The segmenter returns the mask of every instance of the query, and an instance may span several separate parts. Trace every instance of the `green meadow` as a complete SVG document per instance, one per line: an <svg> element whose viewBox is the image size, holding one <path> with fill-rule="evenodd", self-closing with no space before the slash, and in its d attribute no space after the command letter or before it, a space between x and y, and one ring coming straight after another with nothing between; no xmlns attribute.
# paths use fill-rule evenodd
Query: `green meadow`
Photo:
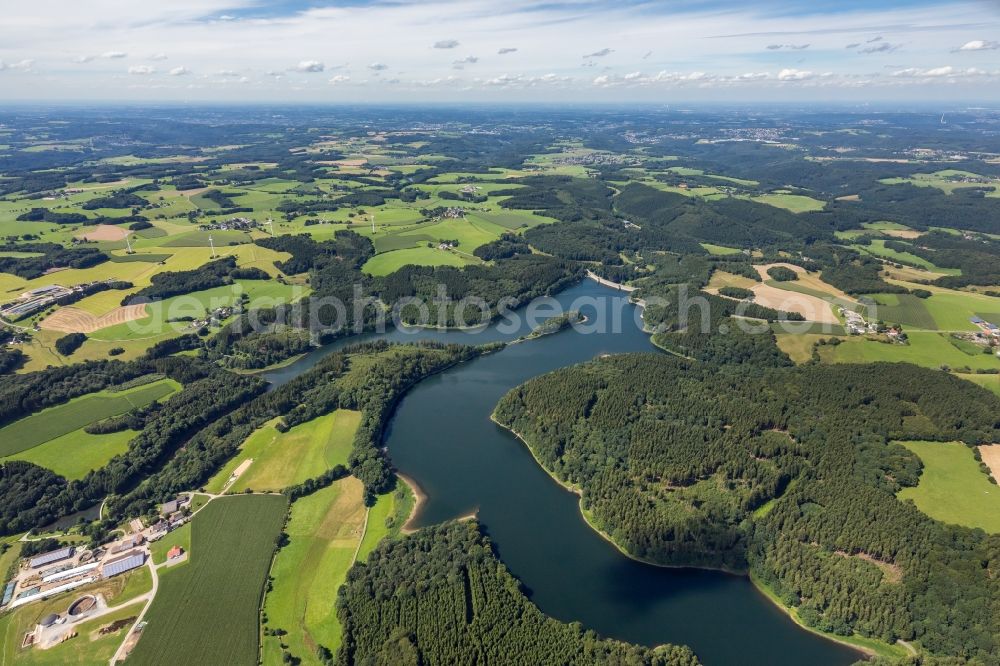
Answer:
<svg viewBox="0 0 1000 666"><path fill-rule="evenodd" d="M376 276L387 275L408 264L432 266L454 266L458 267L481 262L477 258L449 250L441 250L436 247L418 247L410 249L402 249L377 255L368 260L363 267L364 272Z"/></svg>
<svg viewBox="0 0 1000 666"><path fill-rule="evenodd" d="M63 442L67 447L77 445L82 440L75 432L89 424L108 417L121 414L166 397L180 389L180 384L170 379L163 379L152 383L119 392L101 391L76 398L64 404L49 408L0 428L0 455L10 456L27 451L47 442L68 435L74 435ZM55 452L47 451L50 456Z"/></svg>
<svg viewBox="0 0 1000 666"><path fill-rule="evenodd" d="M286 644L291 655L302 660L302 664L321 665L316 653L317 646L323 646L335 654L342 641L342 631L336 616L334 599L350 568L357 561L363 562L379 542L398 533L413 504L413 499L408 487L401 483L394 493L379 496L374 506L364 508L361 483L352 477L348 477L293 503L286 530L291 542L278 552L271 571L273 584L265 599L266 629L282 629L289 633L279 638L264 634L263 665L276 666L282 663L281 641Z"/></svg>
<svg viewBox="0 0 1000 666"><path fill-rule="evenodd" d="M942 522L981 528L988 532L1000 532L1000 487L989 482L987 476L982 472L969 447L962 443L908 441L900 443L918 456L923 464L923 469L918 486L902 489L897 496L903 500L912 500L920 510L929 516Z"/></svg>
<svg viewBox="0 0 1000 666"><path fill-rule="evenodd" d="M1000 369L1000 359L994 356L980 353L968 354L950 343L948 333L914 331L909 333L909 344L905 345L871 341L862 336L856 336L843 339L840 345L822 347L820 351L821 359L826 362L843 363L868 363L881 361L894 362L907 362L925 367L934 368L945 366L955 369L968 367L973 370L980 369Z"/></svg>
<svg viewBox="0 0 1000 666"><path fill-rule="evenodd" d="M346 465L353 441L361 416L359 411L337 410L331 413L298 425L283 433L275 428L277 421L273 421L256 430L242 445L239 452L206 485L206 491L216 493L221 492L233 471L248 459L253 461L229 490L239 492L248 489L256 491L279 491L284 488L318 476L338 464Z"/></svg>

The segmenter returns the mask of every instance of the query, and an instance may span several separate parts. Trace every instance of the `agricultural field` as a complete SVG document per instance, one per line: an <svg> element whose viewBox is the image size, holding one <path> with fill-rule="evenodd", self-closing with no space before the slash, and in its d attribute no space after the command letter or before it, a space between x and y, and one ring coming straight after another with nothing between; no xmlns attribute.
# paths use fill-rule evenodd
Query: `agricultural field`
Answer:
<svg viewBox="0 0 1000 666"><path fill-rule="evenodd" d="M126 452L130 441L138 434L134 431L126 430L120 432L97 435L87 433L81 428L24 451L11 455L0 460L24 460L48 469L70 480L82 479L89 472L102 467L115 456Z"/></svg>
<svg viewBox="0 0 1000 666"><path fill-rule="evenodd" d="M294 502L286 531L291 542L279 551L271 571L274 582L265 599L264 612L267 619L265 629L283 629L289 633L280 640L288 645L288 652L309 664L319 664L316 655L317 646L323 646L335 653L340 644L341 632L333 600L353 563L368 521L367 509L364 505L362 484L351 476ZM281 664L282 658L279 638L264 635L264 665Z"/></svg>
<svg viewBox="0 0 1000 666"><path fill-rule="evenodd" d="M200 555L187 564L161 572L158 591L146 617L148 623L129 661L138 664L214 663L251 666L258 662L259 630L259 607L277 539L287 511L287 499L277 495L248 495L216 499L209 504L192 519L192 549Z"/></svg>
<svg viewBox="0 0 1000 666"><path fill-rule="evenodd" d="M957 370L967 368L974 370L1000 369L1000 360L994 356L980 353L970 354L963 351L951 343L947 333L914 331L908 334L910 344L902 345L870 340L862 336L854 336L844 339L841 345L820 348L820 357L825 362L841 363L906 362L930 368L946 367Z"/></svg>
<svg viewBox="0 0 1000 666"><path fill-rule="evenodd" d="M360 422L361 412L346 410L337 410L331 413L296 426L284 433L277 430L273 421L254 432L243 444L238 454L224 466L206 486L208 492L220 493L235 469L243 467L242 473L228 490L232 492L241 492L247 489L258 491L279 491L284 488L318 476L338 464L346 465L355 432ZM249 467L244 464L251 460Z"/></svg>
<svg viewBox="0 0 1000 666"><path fill-rule="evenodd" d="M987 197L1000 197L1000 180L993 178L988 178L976 173L952 169L945 169L931 173L919 173L907 178L886 178L879 181L884 184L895 185L904 183L920 187L928 187L935 188L948 195L954 194L956 189L967 188L987 188Z"/></svg>
<svg viewBox="0 0 1000 666"><path fill-rule="evenodd" d="M264 612L267 619L263 647L264 666L283 664L280 642L287 643L289 654L301 659L303 664L321 664L316 657L317 646L323 646L335 653L341 642L341 631L332 601L354 561L364 561L380 540L397 534L413 503L409 490L403 483L394 493L379 496L372 508L364 508L361 484L350 476L293 503L286 530L291 540L276 556L271 572L273 584L265 599ZM280 638L267 635L266 629L282 629L289 632Z"/></svg>
<svg viewBox="0 0 1000 666"><path fill-rule="evenodd" d="M951 443L910 441L901 443L920 458L924 467L917 487L905 488L897 494L901 500L912 500L919 509L931 517L943 522L980 528L988 532L1000 532L1000 487L989 482L987 476L982 472L969 447L962 443Z"/></svg>
<svg viewBox="0 0 1000 666"><path fill-rule="evenodd" d="M376 276L387 275L406 265L411 264L431 266L454 266L458 267L481 262L478 258L451 250L443 250L436 247L419 247L410 249L401 249L377 255L368 261L363 267L364 272Z"/></svg>
<svg viewBox="0 0 1000 666"><path fill-rule="evenodd" d="M151 383L117 392L106 390L79 397L61 405L55 406L14 422L0 429L0 454L6 457L33 451L37 447L50 442L54 444L42 452L43 458L57 455L56 448L63 448L63 454L70 449L76 453L100 456L109 447L114 450L119 438L104 441L103 436L91 436L82 432L82 427L108 417L118 415L167 397L180 389L180 384L170 379L161 379ZM34 460L29 456L20 456L19 459Z"/></svg>
<svg viewBox="0 0 1000 666"><path fill-rule="evenodd" d="M947 275L961 275L960 269L940 268L924 258L908 252L903 252L885 247L885 239L872 239L870 245L857 245L851 246L860 251L884 259L921 268L927 271Z"/></svg>
<svg viewBox="0 0 1000 666"><path fill-rule="evenodd" d="M879 294L872 298L874 305L867 308L867 315L890 324L902 324L909 332L913 328L927 330L938 330L938 325L928 309L926 304L932 299L922 299L910 294Z"/></svg>

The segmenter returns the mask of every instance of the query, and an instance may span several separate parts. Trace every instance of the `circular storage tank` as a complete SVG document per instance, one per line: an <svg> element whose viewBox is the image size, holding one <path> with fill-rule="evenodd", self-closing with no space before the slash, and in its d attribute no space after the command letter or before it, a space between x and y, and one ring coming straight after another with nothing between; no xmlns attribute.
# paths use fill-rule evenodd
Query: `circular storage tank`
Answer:
<svg viewBox="0 0 1000 666"><path fill-rule="evenodd" d="M58 615L53 613L46 616L40 620L39 625L43 627L49 627L53 625L58 620Z"/></svg>
<svg viewBox="0 0 1000 666"><path fill-rule="evenodd" d="M76 600L68 609L68 614L73 617L76 617L86 613L93 609L96 605L97 601L96 597L92 595L87 595Z"/></svg>

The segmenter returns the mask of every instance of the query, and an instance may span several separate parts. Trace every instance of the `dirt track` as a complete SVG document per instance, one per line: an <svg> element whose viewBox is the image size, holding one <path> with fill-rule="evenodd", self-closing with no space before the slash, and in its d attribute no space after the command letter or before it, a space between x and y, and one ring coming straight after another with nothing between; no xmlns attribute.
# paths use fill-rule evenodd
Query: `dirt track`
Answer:
<svg viewBox="0 0 1000 666"><path fill-rule="evenodd" d="M70 306L60 308L54 313L39 324L42 329L70 333L74 332L88 333L126 322L146 318L146 304L137 304L117 308L99 317L81 309Z"/></svg>

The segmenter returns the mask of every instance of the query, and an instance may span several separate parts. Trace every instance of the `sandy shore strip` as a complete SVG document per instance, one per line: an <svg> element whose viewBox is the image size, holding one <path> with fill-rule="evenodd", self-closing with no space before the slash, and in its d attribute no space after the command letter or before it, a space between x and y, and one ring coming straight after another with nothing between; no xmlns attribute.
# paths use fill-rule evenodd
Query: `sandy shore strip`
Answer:
<svg viewBox="0 0 1000 666"><path fill-rule="evenodd" d="M419 515L420 511L427 500L427 496L417 483L411 478L397 471L396 476L408 486L414 496L415 500L414 504L406 521L401 528L402 534L411 534L417 530L412 526Z"/></svg>

